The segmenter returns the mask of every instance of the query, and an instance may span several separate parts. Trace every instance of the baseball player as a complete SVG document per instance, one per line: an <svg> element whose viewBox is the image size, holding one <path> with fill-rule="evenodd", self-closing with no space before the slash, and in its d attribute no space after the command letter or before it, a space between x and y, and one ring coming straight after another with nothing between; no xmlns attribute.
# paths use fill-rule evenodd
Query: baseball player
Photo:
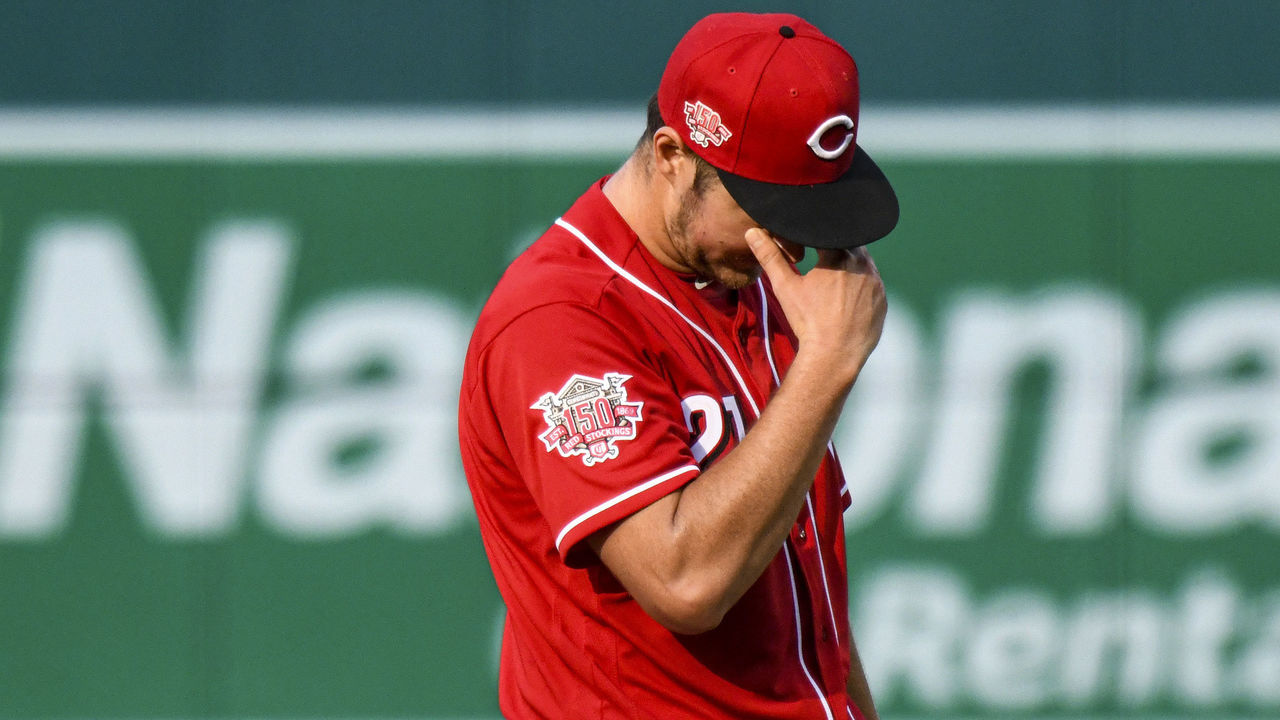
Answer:
<svg viewBox="0 0 1280 720"><path fill-rule="evenodd" d="M632 156L613 174L592 185L506 272L481 313L466 357L459 416L461 452L487 555L508 610L500 660L499 704L507 718L812 718L864 720L877 718L849 627L843 514L849 491L829 440L846 396L880 336L885 310L883 285L863 245L890 233L898 219L898 201L882 173L855 142L858 116L857 68L847 52L809 23L793 15L718 14L701 19L673 49L650 110L650 124ZM817 249L817 266L802 275L794 267L806 247Z"/></svg>

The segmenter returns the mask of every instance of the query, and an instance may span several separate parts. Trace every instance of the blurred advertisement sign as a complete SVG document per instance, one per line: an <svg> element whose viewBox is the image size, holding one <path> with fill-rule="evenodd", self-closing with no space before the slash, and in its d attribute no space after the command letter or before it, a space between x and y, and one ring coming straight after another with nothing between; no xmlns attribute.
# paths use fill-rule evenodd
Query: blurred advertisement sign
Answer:
<svg viewBox="0 0 1280 720"><path fill-rule="evenodd" d="M494 640L501 614L456 456L455 414L460 363L477 309L511 256L626 153L641 125L628 114L450 114L73 114L0 118L0 486L0 571L9 582L0 609L0 717L494 717ZM848 520L854 628L884 713L920 717L1275 717L1280 711L1280 397L1280 130L1276 112L940 111L867 113L865 143L893 178L904 208L901 228L871 249L891 291L886 333L852 397L835 440L855 496Z"/></svg>

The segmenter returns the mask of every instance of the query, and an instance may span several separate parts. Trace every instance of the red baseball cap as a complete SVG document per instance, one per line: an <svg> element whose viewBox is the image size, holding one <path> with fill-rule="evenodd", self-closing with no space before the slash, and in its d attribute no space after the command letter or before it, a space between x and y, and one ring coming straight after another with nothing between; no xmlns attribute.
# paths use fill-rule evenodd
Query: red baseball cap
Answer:
<svg viewBox="0 0 1280 720"><path fill-rule="evenodd" d="M818 248L854 248L884 237L898 224L898 199L884 174L856 142L859 105L857 68L849 52L805 20L790 14L723 13L705 16L684 35L668 60L658 91L659 110L666 124L679 132L690 149L714 167L727 190L752 219L774 234L802 245Z"/></svg>

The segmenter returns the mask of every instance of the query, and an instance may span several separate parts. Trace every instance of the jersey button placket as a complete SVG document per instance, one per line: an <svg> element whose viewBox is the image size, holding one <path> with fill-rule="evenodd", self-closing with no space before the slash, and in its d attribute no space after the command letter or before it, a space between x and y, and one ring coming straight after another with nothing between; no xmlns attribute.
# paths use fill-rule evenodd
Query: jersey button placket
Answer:
<svg viewBox="0 0 1280 720"><path fill-rule="evenodd" d="M736 338L735 351L747 373L744 379L756 397L768 398L772 384L768 379L770 371L767 358L760 354L753 356L752 351L753 340L752 333L755 326L755 316L749 310L745 299L739 301L739 306L734 319L734 328L732 337Z"/></svg>

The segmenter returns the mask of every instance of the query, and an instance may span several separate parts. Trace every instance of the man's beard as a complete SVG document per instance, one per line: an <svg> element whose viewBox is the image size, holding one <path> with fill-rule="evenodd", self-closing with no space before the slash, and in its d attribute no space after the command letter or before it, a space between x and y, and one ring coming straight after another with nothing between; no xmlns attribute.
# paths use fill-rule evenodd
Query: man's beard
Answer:
<svg viewBox="0 0 1280 720"><path fill-rule="evenodd" d="M738 290L754 282L760 273L760 269L753 259L744 259L745 268L712 263L706 256L705 248L694 245L689 235L689 227L695 217L702 211L703 195L691 187L681 196L679 208L673 219L667 223L667 233L674 248L683 262L692 269L700 280L713 280L731 290Z"/></svg>

